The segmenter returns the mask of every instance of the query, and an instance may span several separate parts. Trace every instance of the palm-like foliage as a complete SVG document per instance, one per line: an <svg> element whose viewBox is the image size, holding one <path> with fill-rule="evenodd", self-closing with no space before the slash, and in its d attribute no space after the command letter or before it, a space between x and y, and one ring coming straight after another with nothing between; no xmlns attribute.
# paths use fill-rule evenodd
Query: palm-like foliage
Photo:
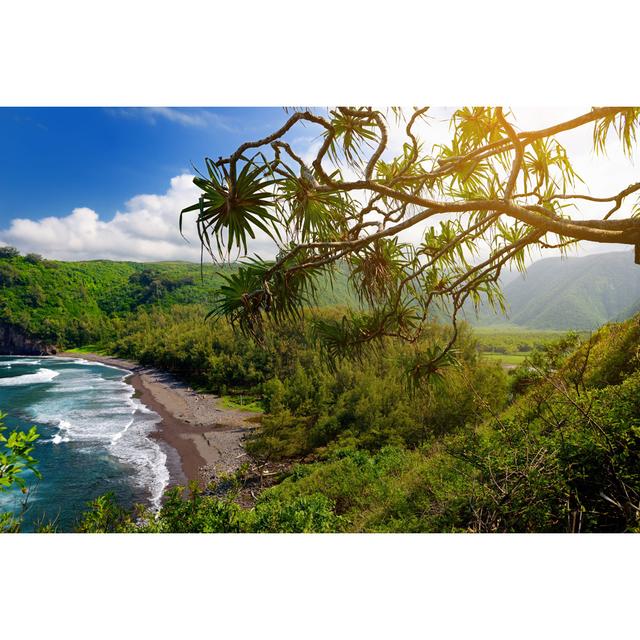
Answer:
<svg viewBox="0 0 640 640"><path fill-rule="evenodd" d="M212 236L215 240L218 253L231 252L235 247L247 254L247 237L255 238L254 226L271 236L276 218L267 210L273 206L274 194L268 189L277 182L273 179L263 179L267 168L248 161L243 165L235 180L221 170L211 159L207 157L206 162L208 177L200 176L194 177L194 182L203 192L198 202L182 210L180 216L180 229L182 233L184 213L198 211L196 222L200 241L209 254L213 253Z"/></svg>
<svg viewBox="0 0 640 640"><path fill-rule="evenodd" d="M530 150L524 153L522 169L523 173L523 188L525 192L534 188L538 191L546 190L547 199L553 194L575 184L576 180L581 180L570 162L565 148L556 141L544 139L532 142Z"/></svg>
<svg viewBox="0 0 640 640"><path fill-rule="evenodd" d="M404 360L402 371L409 389L414 392L426 385L435 389L443 387L445 383L445 374L448 369L458 364L456 350L452 349L446 350L437 345L431 345L418 350Z"/></svg>
<svg viewBox="0 0 640 640"><path fill-rule="evenodd" d="M218 317L226 317L234 324L238 324L242 331L248 333L256 333L262 329L262 314L265 296L260 275L264 275L264 270L251 263L244 265L240 266L237 272L229 275L221 274L225 282L218 290L209 316Z"/></svg>
<svg viewBox="0 0 640 640"><path fill-rule="evenodd" d="M303 243L312 240L335 240L341 237L347 228L346 221L348 213L354 209L349 197L338 192L321 192L314 189L314 184L292 175L280 183L280 189L279 194L288 207L287 225L297 234Z"/></svg>
<svg viewBox="0 0 640 640"><path fill-rule="evenodd" d="M399 243L398 238L377 240L352 256L351 261L351 279L361 300L367 302L371 305L389 298L397 289L398 282L402 276L406 262L406 255L409 249L408 245Z"/></svg>
<svg viewBox="0 0 640 640"><path fill-rule="evenodd" d="M379 348L382 340L381 319L379 315L357 314L344 315L340 320L315 320L313 324L314 335L319 342L330 366L334 365L339 359L348 358L362 360L365 354Z"/></svg>
<svg viewBox="0 0 640 640"><path fill-rule="evenodd" d="M458 110L452 115L451 124L454 131L454 144L459 153L463 153L488 142L489 143L499 141L503 134L501 125L497 116L495 108L485 107L475 107L469 108L465 107Z"/></svg>
<svg viewBox="0 0 640 640"><path fill-rule="evenodd" d="M594 131L593 136L594 147L597 152L605 153L608 136L610 129L613 128L621 141L625 152L630 157L633 151L633 146L637 138L638 119L640 118L640 108L636 107L628 107L608 115L597 121Z"/></svg>
<svg viewBox="0 0 640 640"><path fill-rule="evenodd" d="M365 147L371 147L378 137L372 117L361 117L342 110L333 111L332 123L334 136L329 149L330 158L337 164L344 158L350 165L357 165L362 159Z"/></svg>
<svg viewBox="0 0 640 640"><path fill-rule="evenodd" d="M419 319L414 308L406 303L396 308L385 307L373 309L370 313L357 313L351 312L338 320L313 320L313 332L327 358L330 365L343 358L362 360L366 354L378 352L383 346L385 338L391 335L400 335L403 331L408 332L416 328Z"/></svg>
<svg viewBox="0 0 640 640"><path fill-rule="evenodd" d="M369 344L376 349L388 339L397 337L418 345L434 313L450 314L456 327L456 315L465 304L479 305L484 299L501 308L505 304L498 284L503 268L525 269L531 248L559 247L561 251L577 239L640 245L639 205L629 218L610 220L630 194L640 192L640 182L608 198L570 193L579 181L568 151L554 136L587 125L593 126L594 147L602 152L612 131L630 155L635 148L640 108L596 108L573 119L532 132L517 128L513 113L498 107L459 108L449 115L450 140L427 147L413 126L426 115L426 107L405 114L393 108L394 119L370 107L340 107L321 113L317 110L295 110L282 128L270 136L244 144L231 156L207 163L208 176L195 178L204 195L181 213L198 211L197 226L202 245L208 252L236 249L245 253L256 229L268 234L277 245L278 257L272 262L248 261L227 278L216 300L213 313L228 316L245 331L258 335L267 316L279 322L299 317L303 305L313 301L314 281L319 273L346 263L351 281L368 313L347 313L340 321L320 323L314 328L330 358L361 357ZM415 382L436 381L455 343L418 348L408 376ZM295 151L288 135L298 123L318 128L320 144L313 160ZM569 217L584 200L607 204L608 211L598 220ZM250 148L258 152L251 160L244 155ZM401 146L391 137L404 134ZM403 234L411 230L411 243Z"/></svg>
<svg viewBox="0 0 640 640"><path fill-rule="evenodd" d="M262 336L265 318L269 318L276 322L286 322L296 318L300 318L303 307L313 302L317 291L316 279L320 272L316 270L274 270L275 262L250 259L239 267L237 272L229 275L221 274L226 283L218 289L209 317L226 317L243 332L257 338ZM288 267L296 267L292 260Z"/></svg>
<svg viewBox="0 0 640 640"><path fill-rule="evenodd" d="M386 184L390 183L395 184L397 188L408 190L413 186L427 182L424 176L426 170L421 161L422 149L423 145L419 143L415 149L410 145L405 143L402 150L402 154L388 162L382 159L376 164L376 170L377 178L381 183ZM398 182L399 178L402 178L402 183Z"/></svg>

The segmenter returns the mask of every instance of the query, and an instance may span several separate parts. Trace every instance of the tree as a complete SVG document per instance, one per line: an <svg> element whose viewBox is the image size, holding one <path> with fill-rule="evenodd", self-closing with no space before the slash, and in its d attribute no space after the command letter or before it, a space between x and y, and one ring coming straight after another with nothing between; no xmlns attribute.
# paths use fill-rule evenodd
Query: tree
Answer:
<svg viewBox="0 0 640 640"><path fill-rule="evenodd" d="M0 413L0 492L6 491L14 485L18 485L23 493L27 493L26 481L22 475L24 471L31 470L38 479L40 474L36 467L37 463L32 454L35 442L39 436L34 426L27 432L13 430L5 436L6 428L2 421L6 415ZM19 531L20 519L14 517L7 513L0 513L0 532L9 531Z"/></svg>
<svg viewBox="0 0 640 640"><path fill-rule="evenodd" d="M451 142L434 146L430 152L415 131L417 122L428 119L429 108L378 110L367 107L341 107L323 112L307 109L294 111L279 130L262 139L244 143L229 157L205 158L206 172L193 179L202 192L199 201L181 212L180 226L186 213L197 212L198 235L205 251L229 258L233 252L248 254L248 241L260 229L278 245L276 260L248 259L219 289L212 313L227 316L244 331L259 337L268 318L276 321L299 316L302 306L314 297L317 275L346 264L365 311L347 313L341 321L316 323L316 331L331 355L357 354L391 336L424 346L423 336L434 316L449 315L453 327L448 341L418 348L408 371L414 380L435 376L447 360L457 337L457 314L468 299L477 305L484 296L492 305L504 306L497 279L507 265L524 271L526 255L532 248L566 248L582 240L633 245L640 264L640 205L636 204L630 218L614 218L628 198L640 190L640 181L611 195L593 196L576 192L577 175L566 150L553 136L580 127L592 126L594 150L603 154L611 131L617 135L626 153L631 157L640 115L640 108L603 107L535 131L518 131L512 114L499 107L458 108L450 117ZM287 140L301 124L317 129L322 144L309 163ZM587 201L603 204L603 214L595 220L568 215L567 206ZM392 127L400 128L404 137L402 151L393 158L389 149ZM401 232L425 226L418 243L402 241ZM488 257L477 256L483 247Z"/></svg>
<svg viewBox="0 0 640 640"><path fill-rule="evenodd" d="M45 260L44 259L40 254L34 253L27 253L25 256L25 260L30 263L33 264L37 264L41 263Z"/></svg>

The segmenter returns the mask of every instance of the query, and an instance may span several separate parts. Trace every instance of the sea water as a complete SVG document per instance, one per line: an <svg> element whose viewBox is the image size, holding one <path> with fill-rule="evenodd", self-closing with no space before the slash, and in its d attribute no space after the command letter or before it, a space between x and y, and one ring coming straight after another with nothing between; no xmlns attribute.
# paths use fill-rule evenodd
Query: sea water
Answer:
<svg viewBox="0 0 640 640"><path fill-rule="evenodd" d="M54 522L59 531L72 531L91 500L108 492L114 493L118 503L127 508L141 502L157 509L169 479L166 454L158 442L149 436L161 418L135 398L133 387L126 382L127 371L77 358L0 356L0 412L7 414L3 421L7 427L26 430L34 424L40 435L32 455L36 458L42 478L38 480L31 471L24 474L29 490L26 496L16 487L0 493L0 512L24 513L23 530L33 530L39 523Z"/></svg>

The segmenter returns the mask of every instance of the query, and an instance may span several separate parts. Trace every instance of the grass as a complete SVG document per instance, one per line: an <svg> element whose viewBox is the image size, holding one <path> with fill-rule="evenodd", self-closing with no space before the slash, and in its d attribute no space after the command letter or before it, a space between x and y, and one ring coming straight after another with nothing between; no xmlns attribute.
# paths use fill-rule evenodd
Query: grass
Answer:
<svg viewBox="0 0 640 640"><path fill-rule="evenodd" d="M567 334L568 330L549 329L531 328L510 323L502 324L472 325L473 333L480 335L494 335L507 334L511 336L517 334L525 338L528 337L545 336L546 337L556 335L561 337ZM585 331L580 331L577 333L589 333Z"/></svg>
<svg viewBox="0 0 640 640"><path fill-rule="evenodd" d="M65 350L66 353L79 354L93 353L94 354L103 356L107 356L111 355L110 353L98 344L85 345L85 346L68 349Z"/></svg>
<svg viewBox="0 0 640 640"><path fill-rule="evenodd" d="M479 350L483 358L491 362L498 362L505 366L516 366L522 364L527 356L535 349L560 339L564 336L567 332L530 330L519 327L504 325L493 325L495 326L474 327L474 332L477 338Z"/></svg>
<svg viewBox="0 0 640 640"><path fill-rule="evenodd" d="M524 353L512 353L508 354L496 353L482 352L482 357L488 360L495 362L501 362L502 364L517 365L521 365L528 354Z"/></svg>
<svg viewBox="0 0 640 640"><path fill-rule="evenodd" d="M496 325L489 327L474 327L474 333L477 340L478 350L485 356L492 360L500 360L505 364L520 364L526 355L537 349L541 349L548 345L565 337L568 332L560 331L530 330L519 328ZM579 332L580 337L588 337L587 332Z"/></svg>
<svg viewBox="0 0 640 640"><path fill-rule="evenodd" d="M221 404L224 408L244 411L264 413L264 408L261 401L254 396L246 395L237 395L233 396L227 395L223 395L220 400Z"/></svg>

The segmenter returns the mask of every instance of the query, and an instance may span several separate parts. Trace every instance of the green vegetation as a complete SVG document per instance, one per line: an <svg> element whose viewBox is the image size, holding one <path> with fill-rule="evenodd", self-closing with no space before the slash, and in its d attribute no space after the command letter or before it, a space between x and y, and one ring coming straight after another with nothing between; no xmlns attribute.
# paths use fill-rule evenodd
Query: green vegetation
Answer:
<svg viewBox="0 0 640 640"><path fill-rule="evenodd" d="M65 352L72 354L85 354L90 353L98 355L109 355L107 351L99 344L91 344L81 347L68 348Z"/></svg>
<svg viewBox="0 0 640 640"><path fill-rule="evenodd" d="M87 531L636 531L640 481L640 317L615 325L606 325L592 335L490 328L474 331L460 323L455 346L455 362L440 371L442 382L415 388L405 378L406 363L414 357L413 346L388 339L382 349L357 359L329 357L319 345L315 327L340 320L343 308L307 308L300 317L265 330L260 342L235 330L223 319L204 321L206 304L171 304L162 299L108 317L108 330L100 341L74 350L111 353L168 369L199 388L223 394L225 406L263 412L262 425L246 445L256 461L284 461L285 468L276 485L257 493L252 507L237 498L251 478L246 472L204 491L194 489L187 495L176 490L168 494L158 517L147 512L125 513L108 495L95 502L78 527ZM448 329L433 323L423 339L426 346L442 340ZM519 366L508 375L495 360L504 364L517 359ZM5 530L18 530L20 521L4 519Z"/></svg>
<svg viewBox="0 0 640 640"><path fill-rule="evenodd" d="M276 485L257 493L252 507L238 497L252 477L244 472L204 491L193 488L187 495L176 489L168 494L158 517L147 512L126 513L107 495L94 503L78 527L85 531L637 531L640 483L640 317L615 325L606 325L592 335L486 327L474 331L460 323L455 344L455 361L443 368L430 384L415 387L406 379L406 364L415 357L414 346L391 340L360 358L330 358L318 341L316 327L340 321L344 308L307 308L300 316L265 330L259 341L234 329L225 319L203 321L208 305L171 303L184 283L152 302L122 304L121 313L102 313L106 329L100 340L74 350L111 353L170 370L200 389L221 393L226 406L263 412L261 426L246 446L256 461L283 462L286 466ZM418 347L426 348L446 338L447 328L432 323ZM121 267L87 263L113 276ZM4 520L5 530L18 530L18 519ZM49 297L72 297L63 285ZM140 278L131 284L131 301L139 294ZM499 365L511 362L520 365L508 375ZM69 335L61 312L59 325L62 335ZM26 259L15 256L5 259L20 266ZM172 279L185 277L181 266ZM27 312L37 316L39 306Z"/></svg>
<svg viewBox="0 0 640 640"><path fill-rule="evenodd" d="M440 381L442 369L452 364L460 315L485 303L503 313L507 305L499 280L508 271L524 273L530 251L556 247L564 255L581 240L638 246L637 206L627 218L610 219L629 197L640 192L640 183L623 187L618 194L587 198L596 203L616 203L597 220L572 219L571 212L586 196L573 192L580 181L569 151L554 136L558 133L591 126L594 153L603 154L614 136L631 160L640 123L640 107L595 108L575 118L535 131L519 131L515 113L499 107L463 107L450 112L448 138L437 145L421 139L415 124L430 119L430 107L382 110L342 106L330 109L297 109L269 136L243 142L231 155L204 159L205 170L193 179L200 196L180 213L195 220L203 252L224 257L237 250L245 256L256 229L268 235L278 249L276 260L248 257L217 291L211 308L215 316L225 317L246 334L261 339L266 324L298 319L316 289L318 279L344 266L361 305L349 309L337 320L316 322L315 331L330 358L347 355L360 360L389 337L414 345L414 352L405 364L405 374L415 387ZM514 308L514 322L544 328L594 328L637 301L640 285L630 252L609 255L606 263L588 257L570 263L568 282L553 277L557 261L543 261L528 275L539 291L521 294L522 312ZM322 143L310 159L291 142L291 134L305 126L315 131ZM434 318L449 318L452 330L435 342L421 340ZM418 234L414 242L406 241L409 228Z"/></svg>
<svg viewBox="0 0 640 640"><path fill-rule="evenodd" d="M32 255L22 257L13 247L4 247L0 257L0 328L9 327L29 340L63 349L78 348L94 343L101 343L117 336L119 324L140 309L195 303L210 304L217 286L224 282L223 276L237 272L237 266L196 265L191 263L171 262L147 264L128 262L94 261L84 262L60 262L41 259ZM338 272L332 283L326 281L319 283L318 304L335 304L337 300L348 300L351 296L345 277Z"/></svg>
<svg viewBox="0 0 640 640"><path fill-rule="evenodd" d="M207 279L203 282L195 278L200 269L193 265L175 263L149 266L140 264L103 261L68 263L44 260L35 262L15 255L0 259L0 322L13 328L28 338L63 348L75 347L102 340L113 334L112 318L121 317L141 306L152 302L168 304L196 298L206 300L216 282L216 271L206 268Z"/></svg>
<svg viewBox="0 0 640 640"><path fill-rule="evenodd" d="M637 313L640 296L640 273L631 253L626 251L592 255L584 257L552 258L537 261L528 269L525 276L517 276L504 287L504 294L509 314L509 321L521 330L525 328L544 330L592 330L609 321L626 319ZM468 320L481 324L493 324L502 319L486 305L481 308L477 321L473 312L467 314Z"/></svg>
<svg viewBox="0 0 640 640"><path fill-rule="evenodd" d="M231 329L225 320L202 322L204 308L197 306L180 306L167 309L141 310L135 318L119 325L121 336L105 345L110 352L174 372L194 385L225 396L233 393L235 403L240 394L252 399L260 398L260 403L248 408L266 410L259 436L248 446L256 456L272 459L305 455L335 442L346 443L357 441L364 446L374 448L390 443L417 444L429 438L431 433L446 433L466 420L476 421L487 412L487 405L494 410L502 407L507 400L507 379L499 366L479 362L476 343L466 327L461 326L457 343L457 366L443 372L448 393L425 393L415 397L408 388L402 372L402 364L413 356L407 345L389 343L383 355L357 362L345 359L330 363L318 348L312 322L330 322L340 316L341 310L331 308L308 310L299 322L273 327L260 343ZM430 332L431 340L439 336L446 330L434 324Z"/></svg>
<svg viewBox="0 0 640 640"><path fill-rule="evenodd" d="M263 412L264 408L261 400L251 396L246 396L242 394L239 394L234 396L225 395L221 397L221 405L225 408L234 409L252 412Z"/></svg>
<svg viewBox="0 0 640 640"><path fill-rule="evenodd" d="M205 282L196 281L192 266L91 263L56 267L34 255L23 259L7 248L0 261L0 285L5 289L0 316L5 323L48 342L72 347L97 342L106 350L172 371L196 386L234 397L247 394L264 408L261 424L246 447L259 462L281 461L285 470L278 484L260 492L248 509L238 499L250 476L248 470L187 497L177 489L169 492L157 518L148 512L126 513L108 496L96 501L79 526L81 531L376 531L573 532L640 531L640 317L599 329L592 337L505 333L475 338L461 314L484 303L503 311L506 303L498 281L506 270L524 271L529 250L550 247L568 248L580 240L637 245L639 220L612 216L640 187L639 183L591 201L606 204L599 219L570 218L571 205L585 198L574 190L578 178L567 150L553 134L592 125L594 150L601 154L612 136L631 157L640 123L640 108L602 107L539 131L519 132L514 114L499 107L460 108L450 115L450 141L424 145L412 127L428 115L428 107L384 112L368 108L340 107L323 112L297 109L274 135L245 143L228 157L206 158L204 172L194 179L200 197L180 215L194 215L203 251L226 258L237 250L245 255L257 228L279 247L276 259L250 258L223 271L209 268ZM555 261L544 261L530 270L526 288L517 280L508 285L513 323L541 329L592 329L638 302L640 283L629 252L571 261L567 279L557 278ZM304 123L323 140L309 166L293 148L294 131ZM397 157L389 158L390 127L397 126L405 138ZM509 376L494 359L522 361ZM326 307L330 287L343 307ZM421 236L414 242L400 241L411 228Z"/></svg>
<svg viewBox="0 0 640 640"><path fill-rule="evenodd" d="M252 449L272 457L307 456L307 463L293 465L278 484L260 493L254 507L243 508L234 500L247 478L242 471L232 478L232 488L223 499L214 485L206 493L196 490L187 498L172 490L156 520L150 513L127 514L105 496L94 504L81 525L83 531L201 531L220 532L243 531L514 532L640 531L640 316L621 324L605 326L585 341L573 334L533 352L509 379L502 371L472 358L446 373L448 394L408 395L384 360L359 371L345 364L312 380L295 365L291 376L262 384L268 413ZM310 357L304 348L298 355Z"/></svg>
<svg viewBox="0 0 640 640"><path fill-rule="evenodd" d="M529 353L534 350L540 350L545 346L564 337L567 332L547 330L545 331L524 329L515 325L508 327L496 325L488 326L474 326L474 333L478 341L479 350L485 353ZM580 332L581 336L586 337L588 332Z"/></svg>
<svg viewBox="0 0 640 640"><path fill-rule="evenodd" d="M483 357L487 360L492 361L499 362L505 365L519 365L523 363L526 358L526 354L512 354L490 353L482 353Z"/></svg>
<svg viewBox="0 0 640 640"><path fill-rule="evenodd" d="M155 514L141 507L136 513L131 514L120 508L109 494L94 501L78 527L78 532L103 533L266 533L326 533L341 530L340 518L333 512L330 500L320 494L305 496L284 503L259 499L255 507L249 510L242 508L232 500L232 494L223 500L204 493L193 483L187 497L183 497L184 488L175 488L167 492L164 503L159 513Z"/></svg>
<svg viewBox="0 0 640 640"><path fill-rule="evenodd" d="M4 492L14 485L18 485L23 493L27 493L27 484L24 476L24 472L32 472L36 477L40 477L37 467L37 462L32 455L34 444L39 436L34 426L26 432L18 430L13 430L7 434L7 428L2 421L5 415L0 412L0 492ZM0 513L0 532L18 532L20 527L20 517L15 517L8 513Z"/></svg>
<svg viewBox="0 0 640 640"><path fill-rule="evenodd" d="M474 331L478 344L478 349L485 360L510 366L523 364L528 356L535 350L540 350L564 337L564 333L556 331L534 331L523 329L514 325L506 328L498 325L483 327L474 327ZM583 332L578 335L586 337L587 333Z"/></svg>
<svg viewBox="0 0 640 640"><path fill-rule="evenodd" d="M492 362L499 362L503 365L513 366L523 364L528 356L534 351L543 349L547 346L562 339L565 333L557 331L535 331L524 329L515 325L507 326L497 325L474 327L474 334L477 340L479 351L486 360ZM577 334L584 338L589 337L587 332L581 332Z"/></svg>

